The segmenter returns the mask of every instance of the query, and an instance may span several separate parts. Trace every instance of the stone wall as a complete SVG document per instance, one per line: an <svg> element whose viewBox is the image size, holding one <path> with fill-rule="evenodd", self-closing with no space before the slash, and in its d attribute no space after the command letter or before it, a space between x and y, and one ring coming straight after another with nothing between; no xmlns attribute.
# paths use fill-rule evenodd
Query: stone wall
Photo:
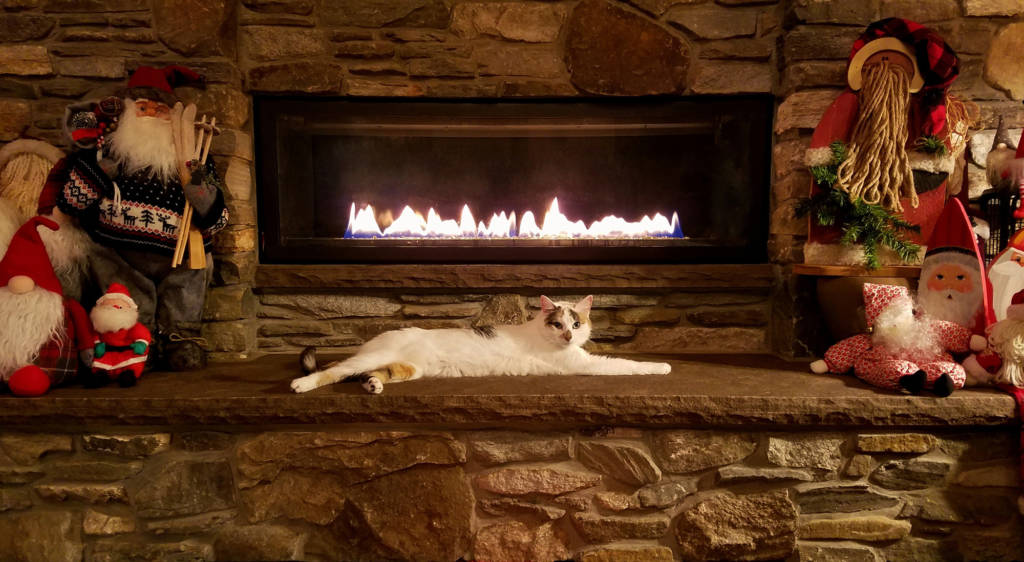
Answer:
<svg viewBox="0 0 1024 562"><path fill-rule="evenodd" d="M386 312L373 322L368 314L344 314L296 324L297 332L286 333L288 318L256 313L260 306L284 297L253 292L257 239L252 159L250 95L256 92L359 96L480 98L550 96L768 93L780 100L775 121L774 169L768 254L779 267L769 324L761 320L768 305L729 320L727 329L710 339L728 340L739 329L758 331L756 350L771 349L790 356L807 354L805 291L794 282L788 266L801 260L806 224L793 216L793 205L808 192L809 179L800 161L812 128L841 87L850 45L866 24L881 17L904 16L937 28L962 56L962 74L952 91L980 105L982 132L972 146L982 162L998 115L1006 115L1010 128L1024 127L1019 61L1024 25L1018 0L936 0L928 3L899 0L568 0L558 1L378 0L345 3L326 0L87 0L8 0L0 16L0 143L26 134L59 143L60 118L67 102L112 92L140 64L184 63L202 70L210 81L206 91L181 91L227 128L214 147L227 187L233 224L217 237L217 286L212 290L205 331L215 358L246 358L256 350L288 351L307 341L345 348L373 332L373 325L469 323L486 301L472 295L386 295ZM672 295L630 295L635 303L605 315L600 348L647 351L644 334L675 330L685 342L707 323L707 315L666 305ZM980 168L971 165L972 192L984 184ZM431 310L415 307L432 304L450 306ZM613 300L630 290L601 296ZM372 300L380 295L352 294Z"/></svg>
<svg viewBox="0 0 1024 562"><path fill-rule="evenodd" d="M603 429L564 432L454 431L395 428L258 431L175 427L145 432L98 431L43 433L0 431L0 558L31 561L198 560L480 559L489 560L669 561L678 559L819 560L1015 560L1024 550L1017 508L1016 436L1011 429L908 432L818 432Z"/></svg>

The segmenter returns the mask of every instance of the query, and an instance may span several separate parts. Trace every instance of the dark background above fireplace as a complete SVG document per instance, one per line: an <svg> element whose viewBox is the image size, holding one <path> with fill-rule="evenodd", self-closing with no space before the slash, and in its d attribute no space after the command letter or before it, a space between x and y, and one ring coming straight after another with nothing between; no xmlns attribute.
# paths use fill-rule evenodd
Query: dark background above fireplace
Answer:
<svg viewBox="0 0 1024 562"><path fill-rule="evenodd" d="M262 261L269 263L446 262L450 263L581 262L751 263L765 261L772 101L768 97L636 98L600 100L480 101L408 101L256 97ZM344 239L351 205L372 204L378 213L389 208L396 217L405 203L424 213L432 206L446 218L456 219L463 203L469 204L478 222L498 212L533 210L539 223L552 197L558 197L564 214L588 223L612 213L634 221L646 214L678 212L686 239L446 239L442 240Z"/></svg>

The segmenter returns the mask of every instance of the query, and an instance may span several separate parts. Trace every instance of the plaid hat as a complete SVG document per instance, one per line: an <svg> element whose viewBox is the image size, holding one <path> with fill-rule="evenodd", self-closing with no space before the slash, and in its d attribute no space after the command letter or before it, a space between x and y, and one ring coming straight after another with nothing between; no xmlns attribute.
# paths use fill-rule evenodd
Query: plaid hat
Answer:
<svg viewBox="0 0 1024 562"><path fill-rule="evenodd" d="M6 286L14 276L26 276L32 279L37 286L57 294L63 294L62 287L54 272L44 245L37 228L43 226L55 231L59 229L58 224L50 219L36 215L19 228L11 241L6 254L0 262L0 286Z"/></svg>
<svg viewBox="0 0 1024 562"><path fill-rule="evenodd" d="M178 100L172 89L181 86L202 86L205 80L203 76L183 66L177 65L171 65L161 68L142 66L138 67L130 78L126 87L121 93L121 97L136 99L144 98L172 105Z"/></svg>
<svg viewBox="0 0 1024 562"><path fill-rule="evenodd" d="M959 60L952 48L934 31L916 22L899 18L887 18L871 23L853 45L849 62L853 62L863 48L874 41L884 38L896 38L908 47L923 81L922 91L924 108L921 117L921 134L937 136L945 128L946 122L945 95L946 91L959 74Z"/></svg>

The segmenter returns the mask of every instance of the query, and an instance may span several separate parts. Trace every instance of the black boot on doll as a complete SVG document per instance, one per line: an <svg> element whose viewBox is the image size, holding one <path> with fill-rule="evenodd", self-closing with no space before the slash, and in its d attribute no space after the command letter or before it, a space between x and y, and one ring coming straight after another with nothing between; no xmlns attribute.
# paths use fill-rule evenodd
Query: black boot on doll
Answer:
<svg viewBox="0 0 1024 562"><path fill-rule="evenodd" d="M915 371L915 373L901 377L898 381L899 386L911 393L915 395L921 393L924 389L927 379L927 374L922 370Z"/></svg>

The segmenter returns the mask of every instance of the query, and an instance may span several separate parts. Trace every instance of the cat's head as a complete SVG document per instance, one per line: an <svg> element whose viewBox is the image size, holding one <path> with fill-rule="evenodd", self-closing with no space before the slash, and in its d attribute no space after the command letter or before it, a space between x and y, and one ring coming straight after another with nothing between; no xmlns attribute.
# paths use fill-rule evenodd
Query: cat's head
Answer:
<svg viewBox="0 0 1024 562"><path fill-rule="evenodd" d="M545 339L556 346L582 345L589 339L591 331L590 314L594 296L588 295L576 303L554 302L546 296L540 296L541 308L540 316L543 320L542 334Z"/></svg>

